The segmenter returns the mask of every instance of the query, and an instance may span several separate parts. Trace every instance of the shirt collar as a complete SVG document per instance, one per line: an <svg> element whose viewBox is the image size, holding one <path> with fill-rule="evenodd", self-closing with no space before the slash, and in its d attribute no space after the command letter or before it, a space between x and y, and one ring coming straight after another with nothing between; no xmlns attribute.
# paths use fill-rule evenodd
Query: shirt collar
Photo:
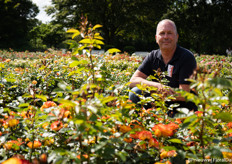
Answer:
<svg viewBox="0 0 232 164"><path fill-rule="evenodd" d="M178 53L180 48L178 44L176 48L176 49L172 58L169 62L169 63L179 58L180 57L179 53ZM157 57L158 59L163 61L162 56L160 49L159 48Z"/></svg>

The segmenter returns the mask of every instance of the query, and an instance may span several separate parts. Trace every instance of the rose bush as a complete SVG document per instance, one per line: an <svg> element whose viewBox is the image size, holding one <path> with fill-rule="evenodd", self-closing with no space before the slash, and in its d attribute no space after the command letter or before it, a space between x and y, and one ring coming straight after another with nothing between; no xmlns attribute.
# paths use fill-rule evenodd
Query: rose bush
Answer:
<svg viewBox="0 0 232 164"><path fill-rule="evenodd" d="M91 54L91 49L96 46L102 45L101 38L97 30L101 25L87 27L85 20L81 29L89 29L85 31L80 31L73 29L70 32L77 36L78 32L85 37L79 43L90 51L84 51L78 47L71 53L63 54L59 51L51 50L43 53L37 52L33 53L29 52L0 51L0 72L1 76L0 83L0 161L6 163L12 161L34 163L130 163L182 163L189 162L196 163L200 159L231 159L232 113L231 103L232 99L231 66L232 58L228 57L203 55L196 58L199 66L193 78L191 87L198 95L176 90L188 100L196 103L199 111L195 113L180 109L178 114L173 118L168 117L167 113L169 109L165 106L165 102L173 98L158 91L152 94L149 99L141 98L141 103L136 105L128 100L128 82L132 74L143 60L141 57L127 55L122 53L113 55L109 52L98 55ZM152 102L152 107L146 111L143 107L143 103ZM155 88L146 87L141 85L140 88L149 92Z"/></svg>

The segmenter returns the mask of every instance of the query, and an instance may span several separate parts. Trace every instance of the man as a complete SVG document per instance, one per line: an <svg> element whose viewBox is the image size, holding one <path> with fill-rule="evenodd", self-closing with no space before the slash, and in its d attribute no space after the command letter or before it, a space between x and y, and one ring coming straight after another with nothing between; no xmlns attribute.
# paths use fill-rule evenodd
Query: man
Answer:
<svg viewBox="0 0 232 164"><path fill-rule="evenodd" d="M134 91L129 93L129 98L132 102L136 103L140 100L138 96L134 93L141 94L141 90L136 87L137 84L144 84L148 86L152 86L158 88L158 90L162 90L168 94L172 95L176 92L172 89L168 89L162 84L156 81L148 81L147 78L150 75L154 75L156 71L166 72L169 74L165 77L169 81L167 85L173 88L178 88L190 92L190 83L186 79L190 78L196 68L196 61L192 53L188 50L177 45L179 35L178 35L175 23L169 19L165 19L158 23L156 31L156 41L159 46L159 50L154 50L145 58L143 62L136 71L133 75L130 80L130 87L133 87L132 91ZM195 104L191 102L185 102L183 97L178 96L175 101L181 105L178 107L185 107L191 110L198 110Z"/></svg>

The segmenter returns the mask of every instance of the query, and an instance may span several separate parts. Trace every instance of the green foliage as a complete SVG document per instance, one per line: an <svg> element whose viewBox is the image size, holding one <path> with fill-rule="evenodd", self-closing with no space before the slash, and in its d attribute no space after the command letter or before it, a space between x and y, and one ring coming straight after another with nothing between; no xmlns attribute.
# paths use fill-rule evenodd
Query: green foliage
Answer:
<svg viewBox="0 0 232 164"><path fill-rule="evenodd" d="M123 50L131 55L132 54L136 51L135 47L133 46L125 46Z"/></svg>
<svg viewBox="0 0 232 164"><path fill-rule="evenodd" d="M210 1L206 0L187 0L185 1L176 1L171 5L169 7L169 11L164 16L165 18L169 18L173 19L176 23L180 37L179 41L181 45L192 49L196 52L200 54L204 53L211 54L217 54L226 55L226 49L232 45L231 38L232 36L230 32L232 23L231 16L231 11L232 5L231 1L217 0Z"/></svg>
<svg viewBox="0 0 232 164"><path fill-rule="evenodd" d="M231 159L232 154L231 145L232 124L231 87L231 57L224 58L218 55L213 61L212 56L201 56L197 59L199 67L191 80L191 87L197 94L177 90L186 100L196 102L199 112L185 112L180 108L180 114L171 119L166 112L173 109L166 106L165 102L175 99L173 95L166 95L163 91L153 87L137 85L144 92L151 93L151 97L140 96L141 100L137 106L128 100L128 82L132 74L142 62L142 58L118 53L116 55L108 54L92 55L91 50L104 44L103 39L98 31L101 25L92 26L88 24L87 19L83 19L80 30L72 29L68 31L75 40L72 53L63 54L59 51L50 50L43 53L39 53L7 51L1 51L0 66L0 151L0 163L19 153L25 160L52 163L157 163L161 162L184 163L188 160L195 164L207 159L224 160ZM161 83L165 83L165 74L158 73L149 79L155 78ZM146 110L142 107L147 103L151 103L151 108ZM112 54L119 49L108 49ZM211 63L206 64L209 60Z"/></svg>
<svg viewBox="0 0 232 164"><path fill-rule="evenodd" d="M27 0L10 1L0 0L0 25L1 23L0 30L0 49L7 49L11 48L19 50L24 50L31 47L28 46L28 44L29 36L27 35L31 28L36 25L35 15L39 12L38 7L34 5L31 1Z"/></svg>
<svg viewBox="0 0 232 164"><path fill-rule="evenodd" d="M29 34L31 39L30 42L32 47L38 50L44 50L48 48L54 47L55 48L66 48L64 47L59 47L61 44L65 39L65 32L63 29L62 25L56 24L54 25L50 23L51 24L41 24L36 26L31 30Z"/></svg>

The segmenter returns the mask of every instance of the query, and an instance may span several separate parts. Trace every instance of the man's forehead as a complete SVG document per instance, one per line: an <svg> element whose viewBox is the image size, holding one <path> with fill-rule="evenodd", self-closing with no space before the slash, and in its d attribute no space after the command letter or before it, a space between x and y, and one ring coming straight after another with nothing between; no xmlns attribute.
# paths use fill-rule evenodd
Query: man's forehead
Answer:
<svg viewBox="0 0 232 164"><path fill-rule="evenodd" d="M175 25L172 25L174 24L168 21L164 21L166 22L162 22L158 24L157 28L157 32L168 31L172 32L175 31Z"/></svg>

